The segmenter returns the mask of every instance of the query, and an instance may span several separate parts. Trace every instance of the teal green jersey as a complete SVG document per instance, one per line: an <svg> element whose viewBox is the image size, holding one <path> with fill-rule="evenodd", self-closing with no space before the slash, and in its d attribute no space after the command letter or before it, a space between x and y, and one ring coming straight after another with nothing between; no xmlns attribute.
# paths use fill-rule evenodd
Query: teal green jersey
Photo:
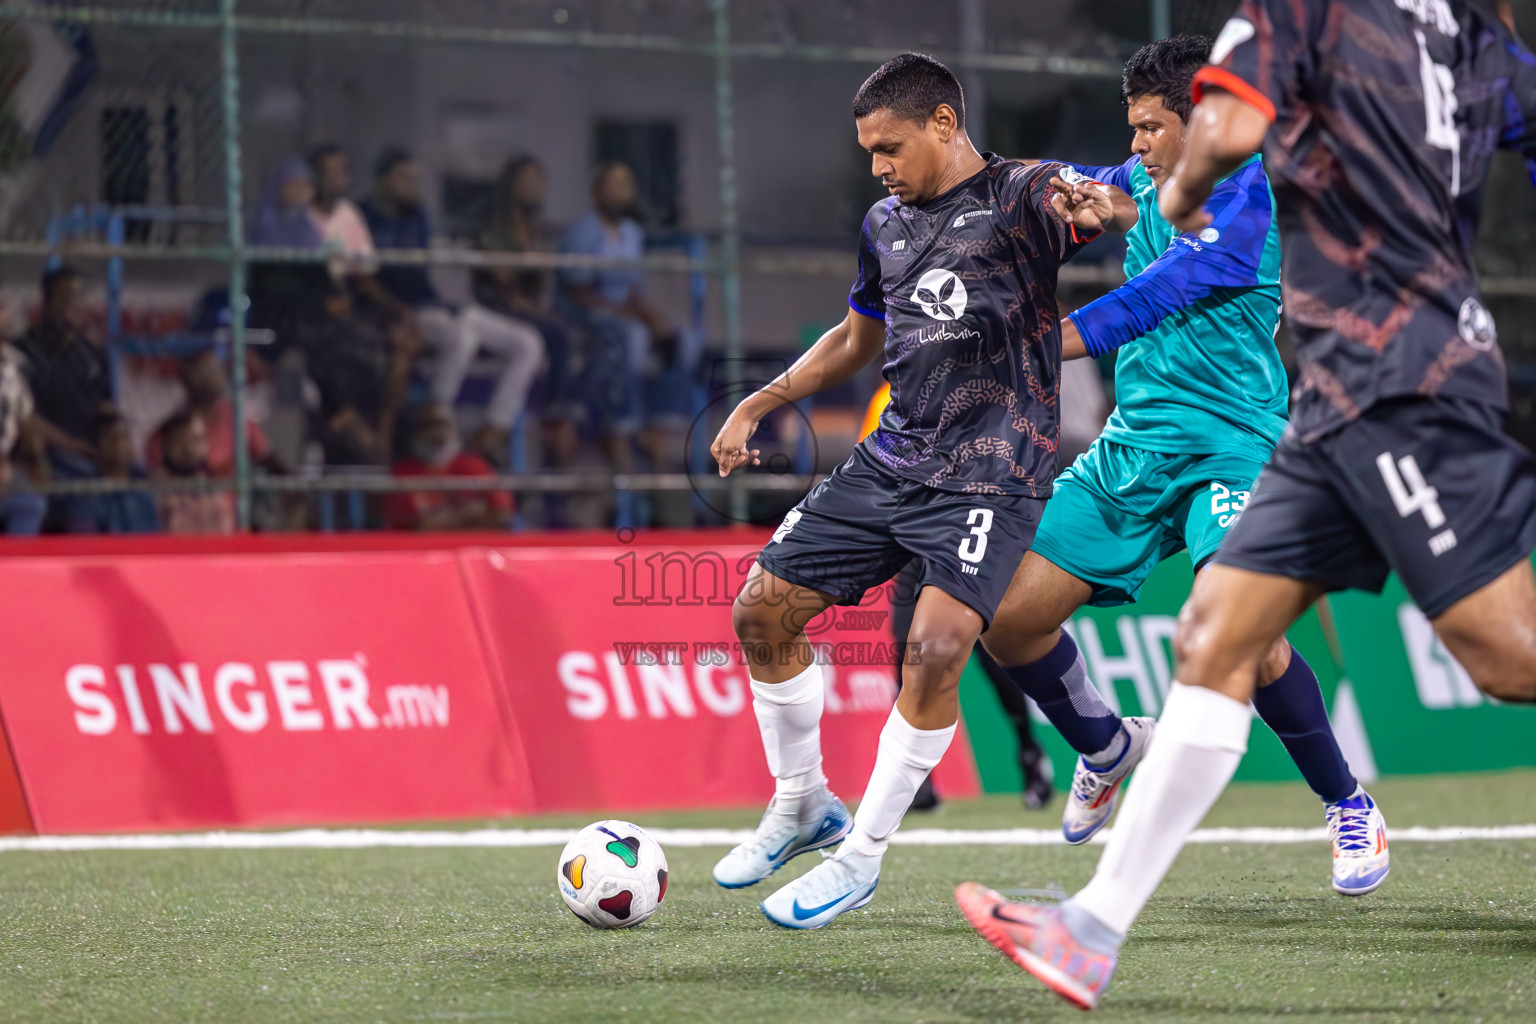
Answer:
<svg viewBox="0 0 1536 1024"><path fill-rule="evenodd" d="M1287 377L1274 343L1281 307L1279 234L1274 219L1274 198L1258 155L1219 182L1206 206L1214 221L1200 232L1180 234L1158 213L1156 188L1136 157L1113 168L1082 167L1084 173L1122 188L1137 202L1139 221L1127 235L1126 284L1070 315L1091 355L1120 349L1115 372L1116 407L1101 436L1123 446L1168 453L1230 453L1265 460L1287 424Z"/></svg>

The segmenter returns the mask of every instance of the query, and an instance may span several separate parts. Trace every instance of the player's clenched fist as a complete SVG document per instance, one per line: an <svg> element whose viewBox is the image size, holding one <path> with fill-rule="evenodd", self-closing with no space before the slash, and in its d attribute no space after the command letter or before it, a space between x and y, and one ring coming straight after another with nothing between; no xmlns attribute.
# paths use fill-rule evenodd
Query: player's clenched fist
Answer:
<svg viewBox="0 0 1536 1024"><path fill-rule="evenodd" d="M733 411L721 428L711 447L711 453L718 463L720 477L726 477L735 469L748 464L756 466L760 464L760 450L747 448L747 443L759 424L759 419L745 410L747 403L743 402Z"/></svg>
<svg viewBox="0 0 1536 1024"><path fill-rule="evenodd" d="M1063 221L1069 222L1085 232L1098 232L1106 229L1114 218L1115 212L1111 199L1109 186L1078 176L1069 182L1063 174L1051 178L1050 184L1055 192L1050 201L1053 208Z"/></svg>

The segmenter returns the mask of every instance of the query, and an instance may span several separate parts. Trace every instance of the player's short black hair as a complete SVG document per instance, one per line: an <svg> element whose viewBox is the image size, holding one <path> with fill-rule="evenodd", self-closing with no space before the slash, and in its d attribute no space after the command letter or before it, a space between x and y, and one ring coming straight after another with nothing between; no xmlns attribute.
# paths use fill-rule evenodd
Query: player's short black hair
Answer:
<svg viewBox="0 0 1536 1024"><path fill-rule="evenodd" d="M1192 111L1191 87L1193 76L1208 60L1213 44L1211 39L1203 35L1181 34L1143 45L1125 64L1122 79L1122 93L1124 101L1131 103L1144 96L1159 96L1166 107L1187 122Z"/></svg>
<svg viewBox="0 0 1536 1024"><path fill-rule="evenodd" d="M964 128L965 116L963 91L959 80L944 64L925 54L908 51L885 62L865 81L856 94L852 105L855 119L864 117L879 109L889 109L894 116L925 125L940 104L947 104L955 111L959 127Z"/></svg>

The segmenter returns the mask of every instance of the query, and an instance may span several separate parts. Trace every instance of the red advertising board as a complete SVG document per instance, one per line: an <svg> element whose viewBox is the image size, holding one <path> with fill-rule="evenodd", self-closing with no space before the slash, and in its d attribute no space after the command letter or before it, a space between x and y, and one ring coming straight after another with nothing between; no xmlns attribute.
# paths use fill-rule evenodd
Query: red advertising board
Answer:
<svg viewBox="0 0 1536 1024"><path fill-rule="evenodd" d="M628 545L583 535L559 547L513 544L491 548L446 540L436 551L409 537L392 552L386 540L286 551L236 544L231 551L147 548L12 555L0 577L0 724L0 831L80 832L414 820L556 811L613 811L763 804L772 792L753 711L747 673L731 636L730 606L764 536L736 530L728 534L641 535ZM824 767L835 789L850 800L861 795L894 694L893 644L883 592L859 608L830 609L807 630L825 662ZM979 788L964 732L937 773L944 795L964 798Z"/></svg>
<svg viewBox="0 0 1536 1024"><path fill-rule="evenodd" d="M0 728L0 834L32 831L32 825L14 763L3 728Z"/></svg>
<svg viewBox="0 0 1536 1024"><path fill-rule="evenodd" d="M0 709L36 828L44 833L390 820L499 814L532 810L524 760L481 649L456 556L450 552L165 556L8 560L0 587L0 647L7 655L0 681Z"/></svg>
<svg viewBox="0 0 1536 1024"><path fill-rule="evenodd" d="M759 547L739 542L712 547L692 538L681 544L645 540L616 547L523 547L461 553L488 650L521 730L536 805L542 810L617 809L757 805L773 793L753 712L747 674L733 642L730 607ZM895 678L887 601L881 592L858 608L832 608L812 622L807 634L825 653L826 708L821 731L826 773L835 791L850 800L861 795L873 763L879 734L891 710ZM956 798L976 794L979 788L964 731L937 772L941 791Z"/></svg>

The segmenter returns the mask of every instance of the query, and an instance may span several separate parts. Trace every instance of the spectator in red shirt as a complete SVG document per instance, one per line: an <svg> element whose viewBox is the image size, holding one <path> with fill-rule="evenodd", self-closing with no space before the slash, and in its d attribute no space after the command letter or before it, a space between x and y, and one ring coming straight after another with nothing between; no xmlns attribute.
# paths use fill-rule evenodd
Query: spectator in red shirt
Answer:
<svg viewBox="0 0 1536 1024"><path fill-rule="evenodd" d="M235 496L227 491L163 492L159 497L159 517L165 532L172 534L232 534L236 529ZM202 416L197 411L184 411L173 416L160 428L159 438L165 476L182 480L208 479L209 453L208 432Z"/></svg>
<svg viewBox="0 0 1536 1024"><path fill-rule="evenodd" d="M506 529L513 509L512 495L503 491L422 491L390 494L384 503L384 521L389 528L407 530L445 530ZM489 462L477 453L463 451L455 422L447 409L438 403L417 407L410 419L411 455L396 462L392 467L394 477L495 477L495 471Z"/></svg>
<svg viewBox="0 0 1536 1024"><path fill-rule="evenodd" d="M235 442L234 407L231 399L229 375L218 352L211 347L187 358L180 367L187 396L188 411L197 413L204 423L207 440L207 471L213 478L228 478L234 476ZM280 475L286 470L272 452L267 437L257 423L248 418L245 427L251 465ZM146 447L146 462L152 467L163 461L158 439L152 436Z"/></svg>

